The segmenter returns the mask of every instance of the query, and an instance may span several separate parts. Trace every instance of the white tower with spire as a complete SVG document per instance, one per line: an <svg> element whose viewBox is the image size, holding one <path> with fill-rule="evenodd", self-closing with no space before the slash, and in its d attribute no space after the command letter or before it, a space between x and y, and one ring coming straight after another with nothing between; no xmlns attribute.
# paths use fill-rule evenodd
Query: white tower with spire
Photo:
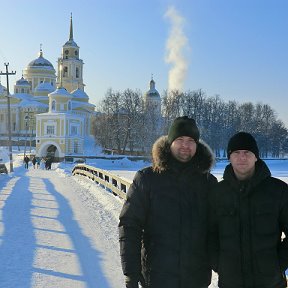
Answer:
<svg viewBox="0 0 288 288"><path fill-rule="evenodd" d="M153 74L150 81L150 88L145 94L144 101L145 99L145 105L146 111L153 111L153 113L159 117L161 117L161 98L159 93L156 89L155 86L155 82L153 79Z"/></svg>
<svg viewBox="0 0 288 288"><path fill-rule="evenodd" d="M69 39L62 47L62 51L61 56L58 60L58 66L57 87L62 86L70 93L76 89L80 89L84 91L85 86L83 82L83 60L79 58L79 47L76 43L73 38L73 26L72 15L71 13L70 22L70 28Z"/></svg>

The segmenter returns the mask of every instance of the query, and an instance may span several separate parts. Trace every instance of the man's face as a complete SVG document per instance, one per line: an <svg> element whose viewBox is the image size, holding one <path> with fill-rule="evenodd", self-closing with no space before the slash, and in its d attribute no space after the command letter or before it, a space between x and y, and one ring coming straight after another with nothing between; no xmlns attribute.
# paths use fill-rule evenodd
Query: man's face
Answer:
<svg viewBox="0 0 288 288"><path fill-rule="evenodd" d="M172 143L170 148L171 150L172 155L179 161L184 163L190 161L196 153L197 145L194 139L190 137L186 136L182 136L175 139Z"/></svg>
<svg viewBox="0 0 288 288"><path fill-rule="evenodd" d="M250 151L246 150L237 150L233 152L232 152L230 156L230 162L233 168L235 174L238 180L245 180L250 178L253 176L255 169L255 164L257 160L257 159L254 153Z"/></svg>

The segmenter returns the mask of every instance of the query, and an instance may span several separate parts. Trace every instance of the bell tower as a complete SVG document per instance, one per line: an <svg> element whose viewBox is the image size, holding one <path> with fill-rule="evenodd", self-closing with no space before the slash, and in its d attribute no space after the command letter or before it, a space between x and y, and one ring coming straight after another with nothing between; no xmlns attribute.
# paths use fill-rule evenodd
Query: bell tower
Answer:
<svg viewBox="0 0 288 288"><path fill-rule="evenodd" d="M62 51L61 56L58 60L58 66L57 85L58 87L62 86L70 93L76 89L80 89L84 91L85 84L83 82L83 60L79 58L79 47L76 43L73 38L73 27L72 14L71 12L70 22L70 26L69 39L62 47Z"/></svg>

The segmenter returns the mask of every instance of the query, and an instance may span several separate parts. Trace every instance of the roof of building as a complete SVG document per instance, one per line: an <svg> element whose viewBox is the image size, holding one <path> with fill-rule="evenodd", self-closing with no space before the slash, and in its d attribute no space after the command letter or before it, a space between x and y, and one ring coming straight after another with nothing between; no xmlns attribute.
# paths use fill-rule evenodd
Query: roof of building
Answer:
<svg viewBox="0 0 288 288"><path fill-rule="evenodd" d="M23 78L23 77L22 75L21 79L17 80L16 83L17 86L30 86L30 84L27 80Z"/></svg>
<svg viewBox="0 0 288 288"><path fill-rule="evenodd" d="M37 92L44 91L51 92L55 90L55 88L50 84L52 83L47 82L43 82L39 84L35 89L35 91L39 91Z"/></svg>
<svg viewBox="0 0 288 288"><path fill-rule="evenodd" d="M1 83L0 81L0 95L4 94L5 91L7 91L6 87L4 87Z"/></svg>
<svg viewBox="0 0 288 288"><path fill-rule="evenodd" d="M73 35L73 27L72 16L71 14L70 21L70 27L69 40L64 44L64 48L65 46L72 47L70 46L75 47L79 48L75 41L74 42Z"/></svg>
<svg viewBox="0 0 288 288"><path fill-rule="evenodd" d="M87 110L91 111L91 107L92 108L95 108L95 105L90 103L85 102L73 101L72 100L72 104L73 110L79 108L83 109L84 111L85 109L86 108L90 108L90 109Z"/></svg>
<svg viewBox="0 0 288 288"><path fill-rule="evenodd" d="M25 99L26 100L22 100L19 104L20 107L42 108L47 108L47 110L49 106L48 105L35 100L33 101Z"/></svg>
<svg viewBox="0 0 288 288"><path fill-rule="evenodd" d="M70 98L73 96L63 87L59 87L54 91L49 94L49 95L53 96L56 95L65 96Z"/></svg>
<svg viewBox="0 0 288 288"><path fill-rule="evenodd" d="M84 91L79 88L76 89L70 93L76 98L82 98L86 99L89 98L85 91Z"/></svg>
<svg viewBox="0 0 288 288"><path fill-rule="evenodd" d="M151 78L150 84L150 88L146 93L146 97L155 97L160 98L160 95L158 91L156 90L155 85L155 81L152 79Z"/></svg>
<svg viewBox="0 0 288 288"><path fill-rule="evenodd" d="M28 64L27 68L40 68L44 69L55 70L53 66L50 61L49 61L43 57L43 52L40 48L39 57L32 61Z"/></svg>

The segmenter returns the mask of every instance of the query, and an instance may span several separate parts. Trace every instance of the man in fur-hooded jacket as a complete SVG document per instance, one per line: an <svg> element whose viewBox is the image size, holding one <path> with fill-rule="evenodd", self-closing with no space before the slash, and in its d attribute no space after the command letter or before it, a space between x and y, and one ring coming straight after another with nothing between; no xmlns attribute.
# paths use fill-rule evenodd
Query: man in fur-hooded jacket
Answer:
<svg viewBox="0 0 288 288"><path fill-rule="evenodd" d="M120 250L122 266L127 288L137 288L139 283L146 288L203 288L208 287L211 281L211 270L208 263L207 246L207 223L208 193L210 189L218 181L209 172L214 162L214 157L209 147L199 140L199 131L194 120L185 116L176 118L169 130L168 136L163 136L154 143L152 151L152 167L145 168L137 172L127 194L127 199L123 206L120 216L119 230Z"/></svg>

